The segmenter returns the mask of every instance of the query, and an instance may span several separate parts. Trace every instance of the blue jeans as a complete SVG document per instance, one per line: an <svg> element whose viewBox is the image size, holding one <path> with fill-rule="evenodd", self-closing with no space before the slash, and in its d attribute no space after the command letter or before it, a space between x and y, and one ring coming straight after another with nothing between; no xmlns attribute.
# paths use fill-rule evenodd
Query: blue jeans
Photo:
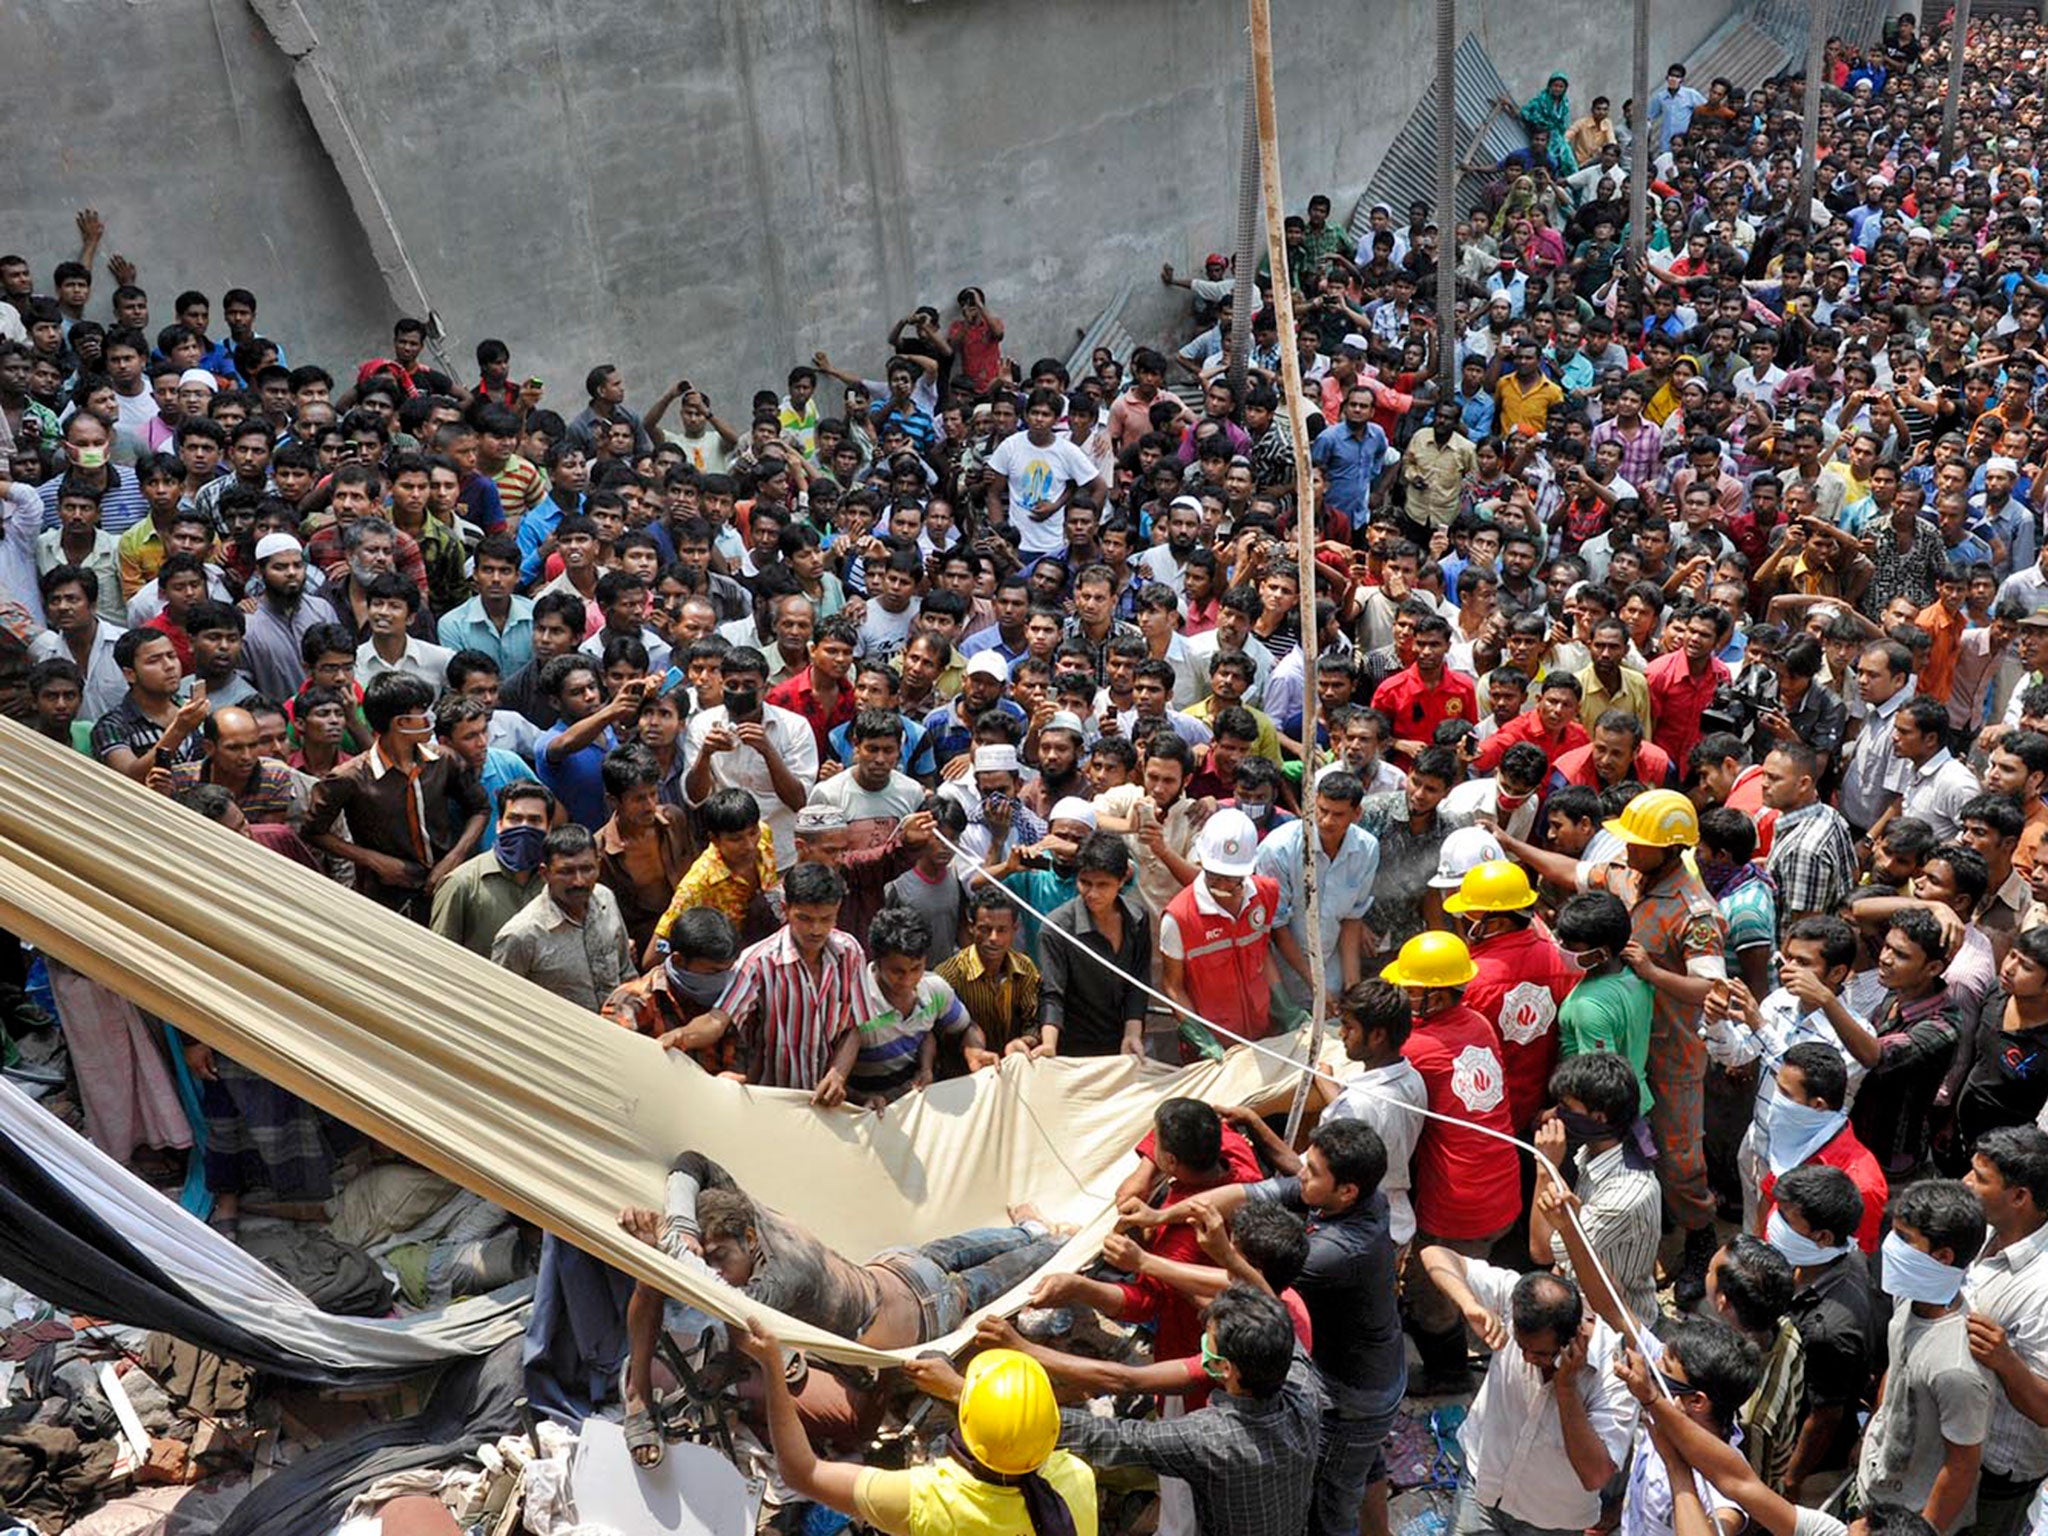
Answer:
<svg viewBox="0 0 2048 1536"><path fill-rule="evenodd" d="M1056 1238L1034 1236L1018 1226L975 1229L929 1242L916 1249L898 1248L878 1253L871 1262L888 1268L907 1284L918 1299L922 1318L921 1340L937 1338L956 1329L967 1316L996 1299L1048 1261L1061 1245Z"/></svg>
<svg viewBox="0 0 2048 1536"><path fill-rule="evenodd" d="M1331 1400L1323 1415L1323 1445L1316 1472L1316 1484L1309 1526L1310 1536L1358 1536L1362 1498L1369 1483L1385 1476L1384 1447L1403 1400L1405 1376L1386 1390L1369 1393L1324 1383Z"/></svg>

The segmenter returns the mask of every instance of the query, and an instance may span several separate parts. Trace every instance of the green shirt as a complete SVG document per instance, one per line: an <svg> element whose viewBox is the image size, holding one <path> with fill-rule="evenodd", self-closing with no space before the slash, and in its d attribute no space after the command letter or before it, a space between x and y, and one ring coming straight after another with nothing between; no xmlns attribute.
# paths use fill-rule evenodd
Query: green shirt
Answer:
<svg viewBox="0 0 2048 1536"><path fill-rule="evenodd" d="M1601 1049L1622 1054L1635 1071L1640 1088L1640 1111L1647 1114L1654 1100L1648 1082L1646 1067L1654 995L1651 987L1632 971L1623 968L1618 974L1586 977L1574 987L1559 1010L1561 1053L1564 1058Z"/></svg>
<svg viewBox="0 0 2048 1536"><path fill-rule="evenodd" d="M456 868L433 894L430 924L434 932L488 959L499 930L544 890L544 882L536 870L522 886L493 851L477 855Z"/></svg>

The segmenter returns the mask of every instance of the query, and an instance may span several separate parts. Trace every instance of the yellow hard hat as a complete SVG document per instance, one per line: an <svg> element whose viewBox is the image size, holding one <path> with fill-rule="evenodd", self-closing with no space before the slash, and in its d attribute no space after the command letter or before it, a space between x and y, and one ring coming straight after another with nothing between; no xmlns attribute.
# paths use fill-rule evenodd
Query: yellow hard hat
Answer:
<svg viewBox="0 0 2048 1536"><path fill-rule="evenodd" d="M1381 971L1381 978L1399 987L1429 988L1457 987L1469 984L1478 972L1464 941L1455 934L1442 931L1425 931L1409 939L1402 947L1396 959Z"/></svg>
<svg viewBox="0 0 2048 1536"><path fill-rule="evenodd" d="M993 1349L978 1355L967 1366L958 1407L958 1426L968 1453L990 1470L1006 1476L1020 1476L1038 1469L1055 1449L1060 1433L1060 1411L1047 1371L1038 1361L1014 1349Z"/></svg>
<svg viewBox="0 0 2048 1536"><path fill-rule="evenodd" d="M1537 897L1522 866L1502 859L1478 864L1465 873L1459 890L1444 898L1444 910L1454 914L1518 911L1534 905Z"/></svg>
<svg viewBox="0 0 2048 1536"><path fill-rule="evenodd" d="M1693 847L1699 843L1699 824L1696 810L1687 795L1671 789L1647 790L1629 802L1619 818L1604 821L1604 829L1627 843L1655 847Z"/></svg>

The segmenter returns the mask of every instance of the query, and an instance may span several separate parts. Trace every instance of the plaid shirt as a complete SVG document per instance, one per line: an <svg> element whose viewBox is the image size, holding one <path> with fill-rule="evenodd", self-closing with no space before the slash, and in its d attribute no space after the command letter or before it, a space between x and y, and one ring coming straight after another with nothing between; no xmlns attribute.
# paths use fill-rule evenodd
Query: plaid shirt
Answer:
<svg viewBox="0 0 2048 1536"><path fill-rule="evenodd" d="M1935 1094L1953 1060L1959 1037L1960 1006L1946 986L1924 998L1909 1002L1890 992L1870 1025L1880 1047L1880 1059L1869 1071L1851 1112L1851 1124L1859 1140L1873 1153L1888 1177L1912 1173L1926 1160L1929 1116Z"/></svg>
<svg viewBox="0 0 2048 1536"><path fill-rule="evenodd" d="M1096 1418L1083 1409L1062 1409L1059 1444L1095 1467L1140 1466L1186 1481L1191 1489L1198 1531L1233 1536L1300 1536L1306 1528L1315 1489L1325 1397L1313 1365L1298 1349L1283 1387L1269 1399L1213 1394L1208 1406L1178 1418L1140 1421Z"/></svg>
<svg viewBox="0 0 2048 1536"><path fill-rule="evenodd" d="M300 819L300 800L294 774L286 764L274 759L260 759L245 785L233 791L233 797L250 823L290 823ZM208 763L202 760L175 763L170 769L174 795L208 781Z"/></svg>
<svg viewBox="0 0 2048 1536"><path fill-rule="evenodd" d="M1779 814L1766 867L1776 884L1781 928L1789 922L1791 914L1832 913L1857 881L1859 870L1853 836L1845 819L1832 807L1817 801L1811 805Z"/></svg>

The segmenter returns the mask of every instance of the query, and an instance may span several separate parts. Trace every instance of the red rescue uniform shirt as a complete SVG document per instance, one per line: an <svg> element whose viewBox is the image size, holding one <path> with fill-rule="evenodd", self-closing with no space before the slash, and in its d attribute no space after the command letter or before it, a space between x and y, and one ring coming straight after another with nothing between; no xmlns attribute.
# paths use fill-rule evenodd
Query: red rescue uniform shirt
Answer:
<svg viewBox="0 0 2048 1536"><path fill-rule="evenodd" d="M1468 1006L1457 1006L1417 1023L1401 1052L1423 1078L1431 1111L1465 1123L1452 1125L1433 1119L1425 1123L1415 1155L1412 1196L1419 1232L1452 1239L1477 1239L1500 1232L1512 1224L1521 1208L1517 1149L1472 1127L1478 1126L1507 1137L1513 1134L1499 1037L1490 1021Z"/></svg>
<svg viewBox="0 0 2048 1536"><path fill-rule="evenodd" d="M1499 1034L1506 1075L1509 1117L1517 1132L1525 1131L1548 1098L1548 1080L1559 1058L1558 1007L1584 974L1567 960L1555 944L1532 927L1491 937L1471 947L1471 955L1479 973L1465 991L1465 1005L1493 1022Z"/></svg>

